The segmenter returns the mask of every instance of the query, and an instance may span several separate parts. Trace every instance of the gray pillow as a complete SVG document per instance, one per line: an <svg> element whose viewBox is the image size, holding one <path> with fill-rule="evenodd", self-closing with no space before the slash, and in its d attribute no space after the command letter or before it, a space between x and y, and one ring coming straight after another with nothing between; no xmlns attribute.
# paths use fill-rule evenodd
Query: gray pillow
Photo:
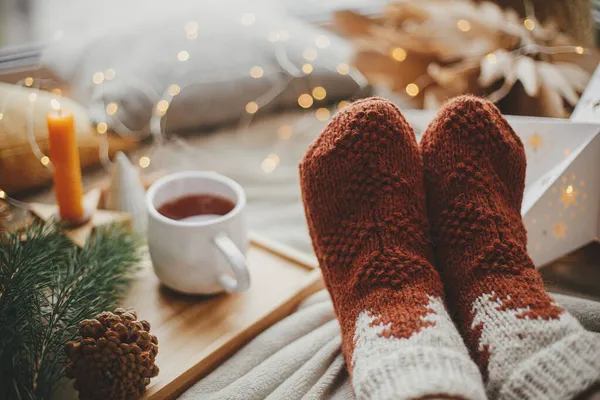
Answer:
<svg viewBox="0 0 600 400"><path fill-rule="evenodd" d="M298 97L318 86L325 88L327 97L314 103L312 109L329 102L352 97L360 88L354 78L361 79L358 74L346 72L351 52L350 45L338 37L267 6L253 5L249 12L245 3L201 2L178 2L168 8L153 7L154 1L147 1L147 7L137 7L133 19L131 11L115 9L103 28L70 34L67 26L64 38L48 47L43 56L43 63L70 85L72 97L88 107L92 121L108 123L109 127L126 134L132 131L147 131L152 115L160 114L156 107L161 99L171 101L163 121L153 118L153 123L162 123L165 131L193 130L250 117L245 108L250 101L257 101L260 113L284 107L298 107ZM172 99L168 93L170 85L179 85L182 91ZM107 106L113 102L118 106L114 115L107 115ZM109 114L115 110L111 104Z"/></svg>

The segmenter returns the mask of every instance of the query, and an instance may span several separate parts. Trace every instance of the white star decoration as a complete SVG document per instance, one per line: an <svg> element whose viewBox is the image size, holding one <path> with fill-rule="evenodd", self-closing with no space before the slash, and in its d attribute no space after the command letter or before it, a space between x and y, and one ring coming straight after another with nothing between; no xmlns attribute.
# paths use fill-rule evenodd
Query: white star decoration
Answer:
<svg viewBox="0 0 600 400"><path fill-rule="evenodd" d="M600 66L599 66L590 80L587 87L571 116L571 120L582 122L591 122L600 123Z"/></svg>
<svg viewBox="0 0 600 400"><path fill-rule="evenodd" d="M576 122L572 120L531 117L505 116L524 144L527 157L527 168L525 194L521 211L528 234L528 250L536 266L540 267L593 241L599 241L600 231L600 124ZM413 126L417 132L423 132L436 113L429 111L409 111L404 112L405 117Z"/></svg>

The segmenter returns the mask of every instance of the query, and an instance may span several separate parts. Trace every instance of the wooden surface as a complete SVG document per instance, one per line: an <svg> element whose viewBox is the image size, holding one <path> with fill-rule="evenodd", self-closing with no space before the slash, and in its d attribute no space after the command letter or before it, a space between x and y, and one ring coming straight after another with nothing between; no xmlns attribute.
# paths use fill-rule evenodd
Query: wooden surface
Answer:
<svg viewBox="0 0 600 400"><path fill-rule="evenodd" d="M275 245L266 239L253 235L247 258L250 269L252 282L249 291L235 295L225 294L213 296L189 296L178 294L160 285L148 258L143 262L143 267L128 296L123 303L123 307L135 307L140 319L148 320L151 325L151 332L159 338L159 351L156 362L160 369L159 375L151 381L145 399L170 399L176 397L259 333L292 312L299 302L322 287L321 275L315 259L306 255L300 256L296 252L281 245Z"/></svg>

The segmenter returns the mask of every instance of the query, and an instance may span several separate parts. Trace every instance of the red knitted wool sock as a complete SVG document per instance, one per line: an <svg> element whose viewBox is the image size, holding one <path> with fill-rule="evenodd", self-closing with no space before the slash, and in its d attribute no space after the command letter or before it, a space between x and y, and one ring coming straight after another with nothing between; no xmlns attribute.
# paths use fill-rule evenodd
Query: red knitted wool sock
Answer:
<svg viewBox="0 0 600 400"><path fill-rule="evenodd" d="M526 233L520 214L524 185L526 162L522 143L493 104L471 96L464 96L456 99L444 107L429 127L421 142L429 209L437 255L450 306L462 331L465 340L487 381L488 394L493 398L569 399L600 379L600 342L598 336L585 331L573 317L555 304L545 291L540 277L526 251Z"/></svg>
<svg viewBox="0 0 600 400"><path fill-rule="evenodd" d="M338 113L309 148L300 165L301 184L307 219L314 247L341 326L343 347L355 392L360 399L414 399L426 396L455 397L477 399L485 396L480 375L443 305L443 288L438 274L431 264L433 253L430 244L421 159L413 132L396 107L382 99L373 98L357 102Z"/></svg>

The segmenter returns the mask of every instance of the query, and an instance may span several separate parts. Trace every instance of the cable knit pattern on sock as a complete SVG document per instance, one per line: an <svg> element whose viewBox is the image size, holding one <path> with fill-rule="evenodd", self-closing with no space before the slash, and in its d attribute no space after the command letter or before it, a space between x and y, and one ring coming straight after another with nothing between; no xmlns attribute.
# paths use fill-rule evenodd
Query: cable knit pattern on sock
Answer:
<svg viewBox="0 0 600 400"><path fill-rule="evenodd" d="M488 393L491 398L522 399L568 399L581 392L600 379L600 336L585 331L573 317L555 304L545 291L541 278L526 251L526 233L520 214L524 185L526 162L522 143L493 104L471 96L456 98L443 108L428 128L421 142L430 217L433 228L438 262L444 280L449 303L465 339L487 382Z"/></svg>
<svg viewBox="0 0 600 400"><path fill-rule="evenodd" d="M356 394L361 399L414 399L430 395L476 399L485 398L481 376L445 309L443 288L438 274L431 262L433 258L425 202L422 163L413 132L396 107L384 100L374 98L356 102L336 115L308 150L300 166L301 184L307 219L314 247L341 326L342 345Z"/></svg>

